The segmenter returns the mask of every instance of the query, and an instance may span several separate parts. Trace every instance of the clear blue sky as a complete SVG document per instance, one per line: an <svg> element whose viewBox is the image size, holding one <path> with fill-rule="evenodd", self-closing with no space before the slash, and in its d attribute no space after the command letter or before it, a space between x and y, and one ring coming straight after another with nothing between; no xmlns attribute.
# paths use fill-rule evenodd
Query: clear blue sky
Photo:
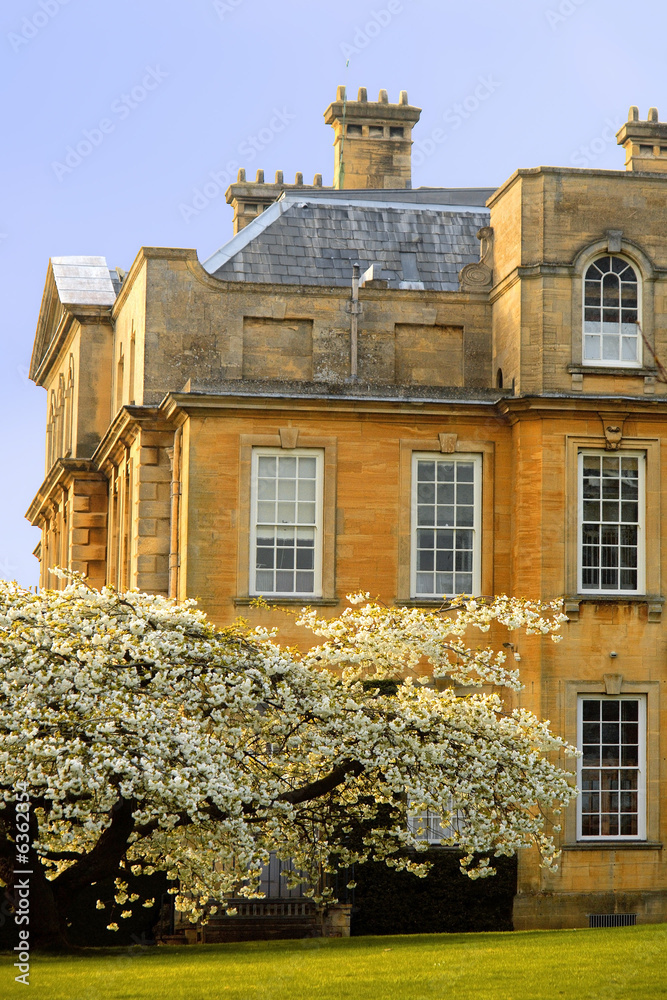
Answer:
<svg viewBox="0 0 667 1000"><path fill-rule="evenodd" d="M0 276L3 391L0 395L4 480L0 494L0 575L28 585L37 581L37 564L31 552L40 537L23 516L44 475L45 393L26 378L49 256L100 253L113 266L129 267L142 244L194 248L203 260L231 236L231 211L209 177L214 172L222 184L229 162L246 167L249 178L261 166L269 179L280 168L288 181L300 170L308 184L316 171L331 185L333 170L332 134L321 115L343 81L353 96L364 85L371 100L384 87L395 102L401 89L424 111L413 137L422 143L413 185L494 186L520 167L551 164L623 169L623 152L610 137L635 103L644 119L650 104L667 114L664 41L667 13L662 5L641 0L476 0L475 4L437 0L338 0L337 4L305 0L113 0L6 0L0 12L2 103L2 197L0 205ZM194 193L208 183L208 204L192 213ZM77 163L67 149L92 139L89 152Z"/></svg>

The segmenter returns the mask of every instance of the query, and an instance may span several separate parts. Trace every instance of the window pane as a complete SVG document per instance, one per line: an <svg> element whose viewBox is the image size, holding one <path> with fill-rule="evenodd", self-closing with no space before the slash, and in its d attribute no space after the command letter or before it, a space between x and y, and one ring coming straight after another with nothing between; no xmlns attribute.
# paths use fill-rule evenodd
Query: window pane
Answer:
<svg viewBox="0 0 667 1000"><path fill-rule="evenodd" d="M277 503L277 522L283 524L294 524L296 520L296 506L294 503L282 502Z"/></svg>
<svg viewBox="0 0 667 1000"><path fill-rule="evenodd" d="M299 503L296 505L297 515L297 523L304 524L314 524L316 520L316 503Z"/></svg>
<svg viewBox="0 0 667 1000"><path fill-rule="evenodd" d="M298 460L299 479L316 479L317 471L317 459L314 457L307 457L301 456Z"/></svg>
<svg viewBox="0 0 667 1000"><path fill-rule="evenodd" d="M635 361L637 357L637 342L636 338L632 338L627 336L623 336L621 342L621 360L631 361Z"/></svg>
<svg viewBox="0 0 667 1000"><path fill-rule="evenodd" d="M464 483L458 482L456 489L456 500L457 504L462 504L473 505L474 499L473 484Z"/></svg>
<svg viewBox="0 0 667 1000"><path fill-rule="evenodd" d="M276 484L275 479L264 479L260 478L258 481L258 500L274 500L276 495Z"/></svg>
<svg viewBox="0 0 667 1000"><path fill-rule="evenodd" d="M296 480L288 479L281 479L278 483L278 500L296 500Z"/></svg>
<svg viewBox="0 0 667 1000"><path fill-rule="evenodd" d="M454 524L456 515L454 506L437 506L436 517L438 526L453 526Z"/></svg>
<svg viewBox="0 0 667 1000"><path fill-rule="evenodd" d="M587 360L600 360L600 353L601 349L600 338L595 336L586 335L584 339L584 358Z"/></svg>
<svg viewBox="0 0 667 1000"><path fill-rule="evenodd" d="M316 501L316 481L313 479L299 479L298 484L298 499L301 501Z"/></svg>
<svg viewBox="0 0 667 1000"><path fill-rule="evenodd" d="M437 502L440 504L454 504L455 500L455 487L454 483L439 483L437 487Z"/></svg>
<svg viewBox="0 0 667 1000"><path fill-rule="evenodd" d="M276 458L274 457L260 456L258 462L258 475L261 477L275 477L276 471Z"/></svg>
<svg viewBox="0 0 667 1000"><path fill-rule="evenodd" d="M429 503L431 504L435 502L435 484L431 482L424 483L418 483L417 498L418 503Z"/></svg>
<svg viewBox="0 0 667 1000"><path fill-rule="evenodd" d="M273 590L273 573L271 572L262 571L258 570L256 573L256 586L259 592L269 592Z"/></svg>
<svg viewBox="0 0 667 1000"><path fill-rule="evenodd" d="M439 461L437 464L437 482L454 482L455 470L455 463L451 461Z"/></svg>
<svg viewBox="0 0 667 1000"><path fill-rule="evenodd" d="M583 720L600 720L600 701L596 699L597 700L585 700L582 702Z"/></svg>
<svg viewBox="0 0 667 1000"><path fill-rule="evenodd" d="M280 457L278 460L278 473L281 478L296 478L297 459L293 457Z"/></svg>
<svg viewBox="0 0 667 1000"><path fill-rule="evenodd" d="M454 575L451 573L436 573L436 595L442 595L442 596L455 594L457 592L454 582Z"/></svg>
<svg viewBox="0 0 667 1000"><path fill-rule="evenodd" d="M425 550L418 550L417 567L418 571L432 571L434 568L435 558L435 554L433 551Z"/></svg>
<svg viewBox="0 0 667 1000"><path fill-rule="evenodd" d="M314 589L314 573L310 572L296 572L296 592L303 593L312 593Z"/></svg>
<svg viewBox="0 0 667 1000"><path fill-rule="evenodd" d="M256 566L261 569L274 568L274 548L259 547L259 545L256 550Z"/></svg>
<svg viewBox="0 0 667 1000"><path fill-rule="evenodd" d="M625 721L634 721L638 720L638 711L639 705L637 701L623 700L621 708L621 718Z"/></svg>
<svg viewBox="0 0 667 1000"><path fill-rule="evenodd" d="M296 565L297 569L306 570L310 570L314 568L314 550L311 548L306 548L302 546L297 548L296 555Z"/></svg>
<svg viewBox="0 0 667 1000"><path fill-rule="evenodd" d="M257 505L257 523L264 524L275 523L276 519L276 505L272 502L259 502Z"/></svg>
<svg viewBox="0 0 667 1000"><path fill-rule="evenodd" d="M436 570L440 572L451 572L453 569L454 553L451 551L445 550L436 552Z"/></svg>

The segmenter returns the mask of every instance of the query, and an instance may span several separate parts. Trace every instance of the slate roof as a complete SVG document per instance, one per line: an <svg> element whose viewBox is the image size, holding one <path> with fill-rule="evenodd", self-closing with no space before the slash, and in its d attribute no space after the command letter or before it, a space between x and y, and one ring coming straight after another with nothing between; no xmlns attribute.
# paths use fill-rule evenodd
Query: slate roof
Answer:
<svg viewBox="0 0 667 1000"><path fill-rule="evenodd" d="M60 301L64 305L113 305L116 298L116 290L105 258L100 256L51 257L52 270Z"/></svg>
<svg viewBox="0 0 667 1000"><path fill-rule="evenodd" d="M353 263L359 263L362 273L372 264L379 264L390 287L415 287L443 291L458 290L458 273L465 265L479 260L479 242L476 237L478 229L489 224L489 211L477 204L468 206L368 199L363 191L350 196L349 192L323 193L317 196L290 191L284 195L204 263L205 270L220 280L313 285L349 286ZM384 195L395 197L395 191Z"/></svg>

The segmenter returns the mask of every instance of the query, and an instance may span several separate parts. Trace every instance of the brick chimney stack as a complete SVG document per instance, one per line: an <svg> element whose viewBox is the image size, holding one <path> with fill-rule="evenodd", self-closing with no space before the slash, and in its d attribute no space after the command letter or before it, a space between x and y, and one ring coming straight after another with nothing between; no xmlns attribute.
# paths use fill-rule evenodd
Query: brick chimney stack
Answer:
<svg viewBox="0 0 667 1000"><path fill-rule="evenodd" d="M334 188L356 189L373 188L411 188L411 161L412 129L420 117L421 109L408 104L407 91L401 91L398 104L389 104L386 90L381 90L377 102L368 102L366 88L360 88L356 102L347 100L345 88L339 85L336 100L325 111L325 122L333 127L335 135L334 143L335 155Z"/></svg>
<svg viewBox="0 0 667 1000"><path fill-rule="evenodd" d="M667 172L667 123L660 123L657 108L649 108L648 121L640 121L638 107L632 106L629 111L628 122L623 125L617 134L617 142L626 149L626 170L637 172L647 172L660 173Z"/></svg>

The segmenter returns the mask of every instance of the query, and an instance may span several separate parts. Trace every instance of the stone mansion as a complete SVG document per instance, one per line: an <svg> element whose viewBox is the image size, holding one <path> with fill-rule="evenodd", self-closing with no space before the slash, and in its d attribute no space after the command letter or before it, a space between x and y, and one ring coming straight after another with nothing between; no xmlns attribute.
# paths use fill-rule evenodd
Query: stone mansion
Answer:
<svg viewBox="0 0 667 1000"><path fill-rule="evenodd" d="M274 605L315 605L338 612L347 593L362 588L390 603L436 607L443 595L508 593L547 600L563 596L569 621L561 645L530 636L518 646L525 686L518 699L584 752L576 766L580 795L563 823L561 869L545 873L529 851L520 856L514 927L583 927L602 916L610 923L667 921L667 614L667 518L667 387L661 362L667 362L667 129L654 108L643 121L635 107L616 137L625 151L625 169L521 167L497 189L411 188L411 143L421 113L402 91L397 104L361 92L354 101L340 88L324 119L334 129L334 186L283 181L239 176L226 193L234 214L232 238L204 263L193 249L142 247L127 273L109 269L103 257L55 257L50 260L29 375L48 393L45 476L27 515L43 532L37 550L43 587L57 585L48 570L56 564L85 572L91 582L197 599L216 622L259 618L252 597L264 594Z"/></svg>

